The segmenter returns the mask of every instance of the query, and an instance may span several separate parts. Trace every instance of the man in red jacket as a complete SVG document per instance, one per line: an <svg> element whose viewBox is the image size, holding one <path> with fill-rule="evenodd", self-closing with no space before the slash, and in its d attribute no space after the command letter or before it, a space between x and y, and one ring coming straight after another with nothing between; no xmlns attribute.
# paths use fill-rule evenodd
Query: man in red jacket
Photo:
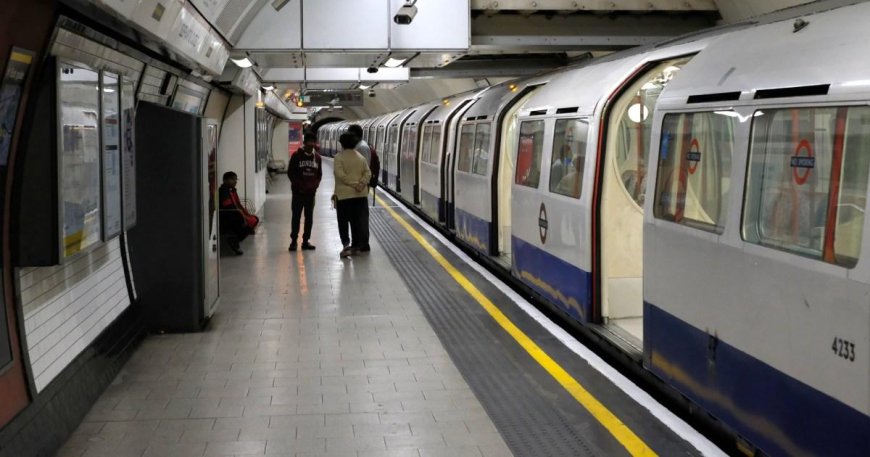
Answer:
<svg viewBox="0 0 870 457"><path fill-rule="evenodd" d="M297 240L301 218L304 210L305 223L301 246L303 250L314 250L315 246L309 242L313 220L313 213L315 201L315 194L322 177L322 162L321 157L315 150L317 139L313 133L305 133L303 140L303 146L291 156L288 168L288 176L291 182L292 196L292 223L291 242L288 249L294 252L297 248Z"/></svg>

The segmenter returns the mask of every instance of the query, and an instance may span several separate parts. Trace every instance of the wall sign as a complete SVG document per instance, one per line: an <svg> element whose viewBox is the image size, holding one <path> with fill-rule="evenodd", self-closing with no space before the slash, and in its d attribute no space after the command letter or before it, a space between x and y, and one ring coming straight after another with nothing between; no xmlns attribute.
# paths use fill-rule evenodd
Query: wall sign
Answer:
<svg viewBox="0 0 870 457"><path fill-rule="evenodd" d="M6 166L10 149L23 87L33 56L32 52L13 47L6 69L0 90L0 166Z"/></svg>

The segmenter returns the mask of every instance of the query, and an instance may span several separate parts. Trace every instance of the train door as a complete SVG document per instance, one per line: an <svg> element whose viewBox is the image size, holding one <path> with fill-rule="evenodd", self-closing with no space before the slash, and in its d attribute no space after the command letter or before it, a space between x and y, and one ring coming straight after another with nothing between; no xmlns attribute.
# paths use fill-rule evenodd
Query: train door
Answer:
<svg viewBox="0 0 870 457"><path fill-rule="evenodd" d="M385 160L383 156L392 157L398 156L399 147L402 142L399 136L399 120L396 118L396 123L391 125L389 133L390 137L390 143L387 147L388 153L381 156L381 161ZM386 182L389 173L387 173L387 166L382 161L381 166L381 174Z"/></svg>
<svg viewBox="0 0 870 457"><path fill-rule="evenodd" d="M445 202L445 212L447 228L451 230L455 230L455 215L454 211L455 203L455 180L456 158L458 149L459 135L459 125L462 119L463 112L459 113L449 122L447 134L449 142L445 156L444 169L446 174L444 181L446 185Z"/></svg>
<svg viewBox="0 0 870 457"><path fill-rule="evenodd" d="M473 104L473 100L465 100L452 112L448 116L444 123L443 136L441 153L433 151L440 154L440 174L441 204L439 210L439 222L448 225L448 200L452 204L452 193L450 193L452 186L452 165L450 161L454 150L453 145L455 129L464 112ZM452 208L450 212L452 215Z"/></svg>
<svg viewBox="0 0 870 457"><path fill-rule="evenodd" d="M596 201L598 218L595 228L597 232L598 266L597 279L598 291L597 310L598 320L619 336L640 348L643 338L643 212L647 171L647 163L654 108L661 92L674 75L689 61L689 56L652 64L638 74L626 87L612 99L606 113L604 154L599 159L598 182L600 199Z"/></svg>
<svg viewBox="0 0 870 457"><path fill-rule="evenodd" d="M540 86L534 86L526 89L506 110L500 118L500 141L497 140L498 156L496 166L498 170L494 196L498 201L493 203L496 213L498 235L497 242L497 262L509 269L512 261L511 239L512 233L511 226L511 193L515 168L514 163L514 156L518 146L518 114L520 109Z"/></svg>

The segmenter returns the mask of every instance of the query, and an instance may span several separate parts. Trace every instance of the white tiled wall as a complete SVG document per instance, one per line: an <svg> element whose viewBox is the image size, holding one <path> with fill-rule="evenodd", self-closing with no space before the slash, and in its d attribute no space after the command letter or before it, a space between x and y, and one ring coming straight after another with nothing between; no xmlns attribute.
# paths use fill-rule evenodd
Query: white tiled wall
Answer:
<svg viewBox="0 0 870 457"><path fill-rule="evenodd" d="M17 273L18 286L24 311L26 342L36 387L39 392L57 375L131 304L126 286L119 242L117 238L66 265L47 267L22 268Z"/></svg>

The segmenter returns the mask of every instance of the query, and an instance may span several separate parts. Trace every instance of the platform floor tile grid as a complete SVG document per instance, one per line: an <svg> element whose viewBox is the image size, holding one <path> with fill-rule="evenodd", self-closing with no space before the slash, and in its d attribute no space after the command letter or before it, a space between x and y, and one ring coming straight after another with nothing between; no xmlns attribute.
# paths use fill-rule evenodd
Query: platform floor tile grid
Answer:
<svg viewBox="0 0 870 457"><path fill-rule="evenodd" d="M243 243L244 256L221 259L221 304L204 333L149 336L58 454L62 457L219 457L261 455L288 457L493 457L512 456L505 442L449 357L408 289L372 235L372 253L348 260L339 258L340 245L334 211L329 206L333 179L327 172L317 196L312 241L318 250L287 252L290 232L290 185L279 175L272 185L259 232Z"/></svg>

